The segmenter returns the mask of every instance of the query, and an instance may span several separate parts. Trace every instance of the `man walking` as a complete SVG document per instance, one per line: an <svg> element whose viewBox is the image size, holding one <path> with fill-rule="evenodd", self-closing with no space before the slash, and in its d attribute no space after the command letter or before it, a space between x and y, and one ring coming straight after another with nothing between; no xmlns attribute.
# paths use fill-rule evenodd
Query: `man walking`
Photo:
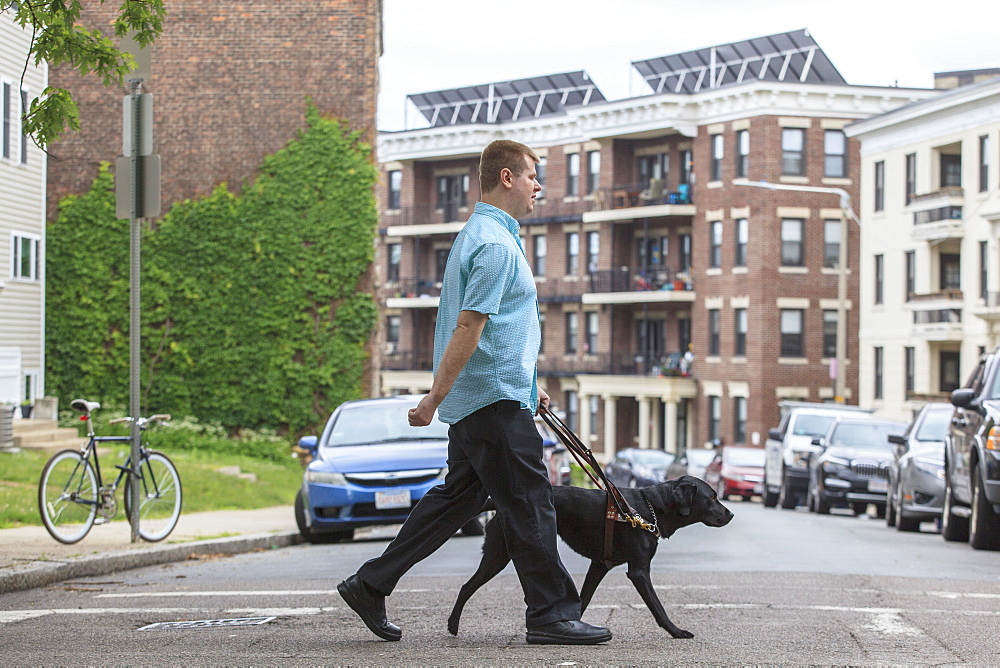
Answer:
<svg viewBox="0 0 1000 668"><path fill-rule="evenodd" d="M528 644L598 644L612 639L610 630L580 622L580 597L559 557L552 492L542 460L542 442L533 421L533 411L549 404L549 397L537 384L536 360L540 344L536 286L518 237L518 219L532 213L538 191L536 153L524 144L498 139L484 149L480 164L481 201L453 245L444 275L435 333L433 386L407 417L412 426L427 426L437 411L441 420L449 424L449 470L444 482L423 496L382 555L363 564L357 573L338 585L338 592L375 635L387 640L400 640L401 630L386 619L385 600L408 569L437 550L492 498L525 596Z"/></svg>

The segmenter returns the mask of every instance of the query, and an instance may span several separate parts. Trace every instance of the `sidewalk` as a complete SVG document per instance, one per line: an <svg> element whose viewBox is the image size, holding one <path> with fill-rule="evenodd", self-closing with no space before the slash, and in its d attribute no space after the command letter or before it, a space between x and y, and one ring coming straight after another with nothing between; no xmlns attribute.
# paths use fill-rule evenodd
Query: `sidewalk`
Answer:
<svg viewBox="0 0 1000 668"><path fill-rule="evenodd" d="M0 530L0 593L33 588L70 578L108 574L120 570L184 560L199 555L224 553L232 554L291 545L301 542L291 505L257 510L237 510L182 514L174 531L161 543L149 543L141 540L133 545L129 523L122 521L94 526L85 538L73 545L65 545L54 540L42 526L34 526Z"/></svg>

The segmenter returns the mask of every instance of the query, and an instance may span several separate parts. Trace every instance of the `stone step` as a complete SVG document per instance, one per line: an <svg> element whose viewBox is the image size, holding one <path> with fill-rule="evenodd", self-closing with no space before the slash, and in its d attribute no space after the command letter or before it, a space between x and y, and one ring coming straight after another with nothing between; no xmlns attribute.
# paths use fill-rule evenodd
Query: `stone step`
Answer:
<svg viewBox="0 0 1000 668"><path fill-rule="evenodd" d="M13 425L13 444L15 448L38 450L53 452L64 449L79 449L82 444L86 442L86 437L80 435L76 429L59 427L57 420L39 420L30 419L15 421Z"/></svg>

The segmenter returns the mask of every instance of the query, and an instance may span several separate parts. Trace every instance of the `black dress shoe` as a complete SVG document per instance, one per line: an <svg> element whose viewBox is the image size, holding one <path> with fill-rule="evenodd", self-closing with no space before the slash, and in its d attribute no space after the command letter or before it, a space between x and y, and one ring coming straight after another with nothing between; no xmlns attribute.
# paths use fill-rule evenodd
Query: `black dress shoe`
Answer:
<svg viewBox="0 0 1000 668"><path fill-rule="evenodd" d="M527 628L526 642L530 644L551 644L584 645L597 644L609 641L612 637L611 631L603 627L594 626L578 620L566 620Z"/></svg>
<svg viewBox="0 0 1000 668"><path fill-rule="evenodd" d="M401 639L401 630L396 626L387 620L383 596L370 593L361 579L355 573L337 586L337 590L345 601L360 617L365 624L374 634L388 641L397 641Z"/></svg>

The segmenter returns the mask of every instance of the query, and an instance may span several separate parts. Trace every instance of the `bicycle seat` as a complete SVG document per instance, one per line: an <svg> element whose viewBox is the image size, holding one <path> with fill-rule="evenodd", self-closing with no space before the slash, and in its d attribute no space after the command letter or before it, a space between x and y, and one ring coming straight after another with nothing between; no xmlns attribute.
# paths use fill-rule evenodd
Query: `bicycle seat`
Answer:
<svg viewBox="0 0 1000 668"><path fill-rule="evenodd" d="M94 402L81 399L74 399L71 403L72 408L81 412L89 414L92 411L101 407L100 402Z"/></svg>

